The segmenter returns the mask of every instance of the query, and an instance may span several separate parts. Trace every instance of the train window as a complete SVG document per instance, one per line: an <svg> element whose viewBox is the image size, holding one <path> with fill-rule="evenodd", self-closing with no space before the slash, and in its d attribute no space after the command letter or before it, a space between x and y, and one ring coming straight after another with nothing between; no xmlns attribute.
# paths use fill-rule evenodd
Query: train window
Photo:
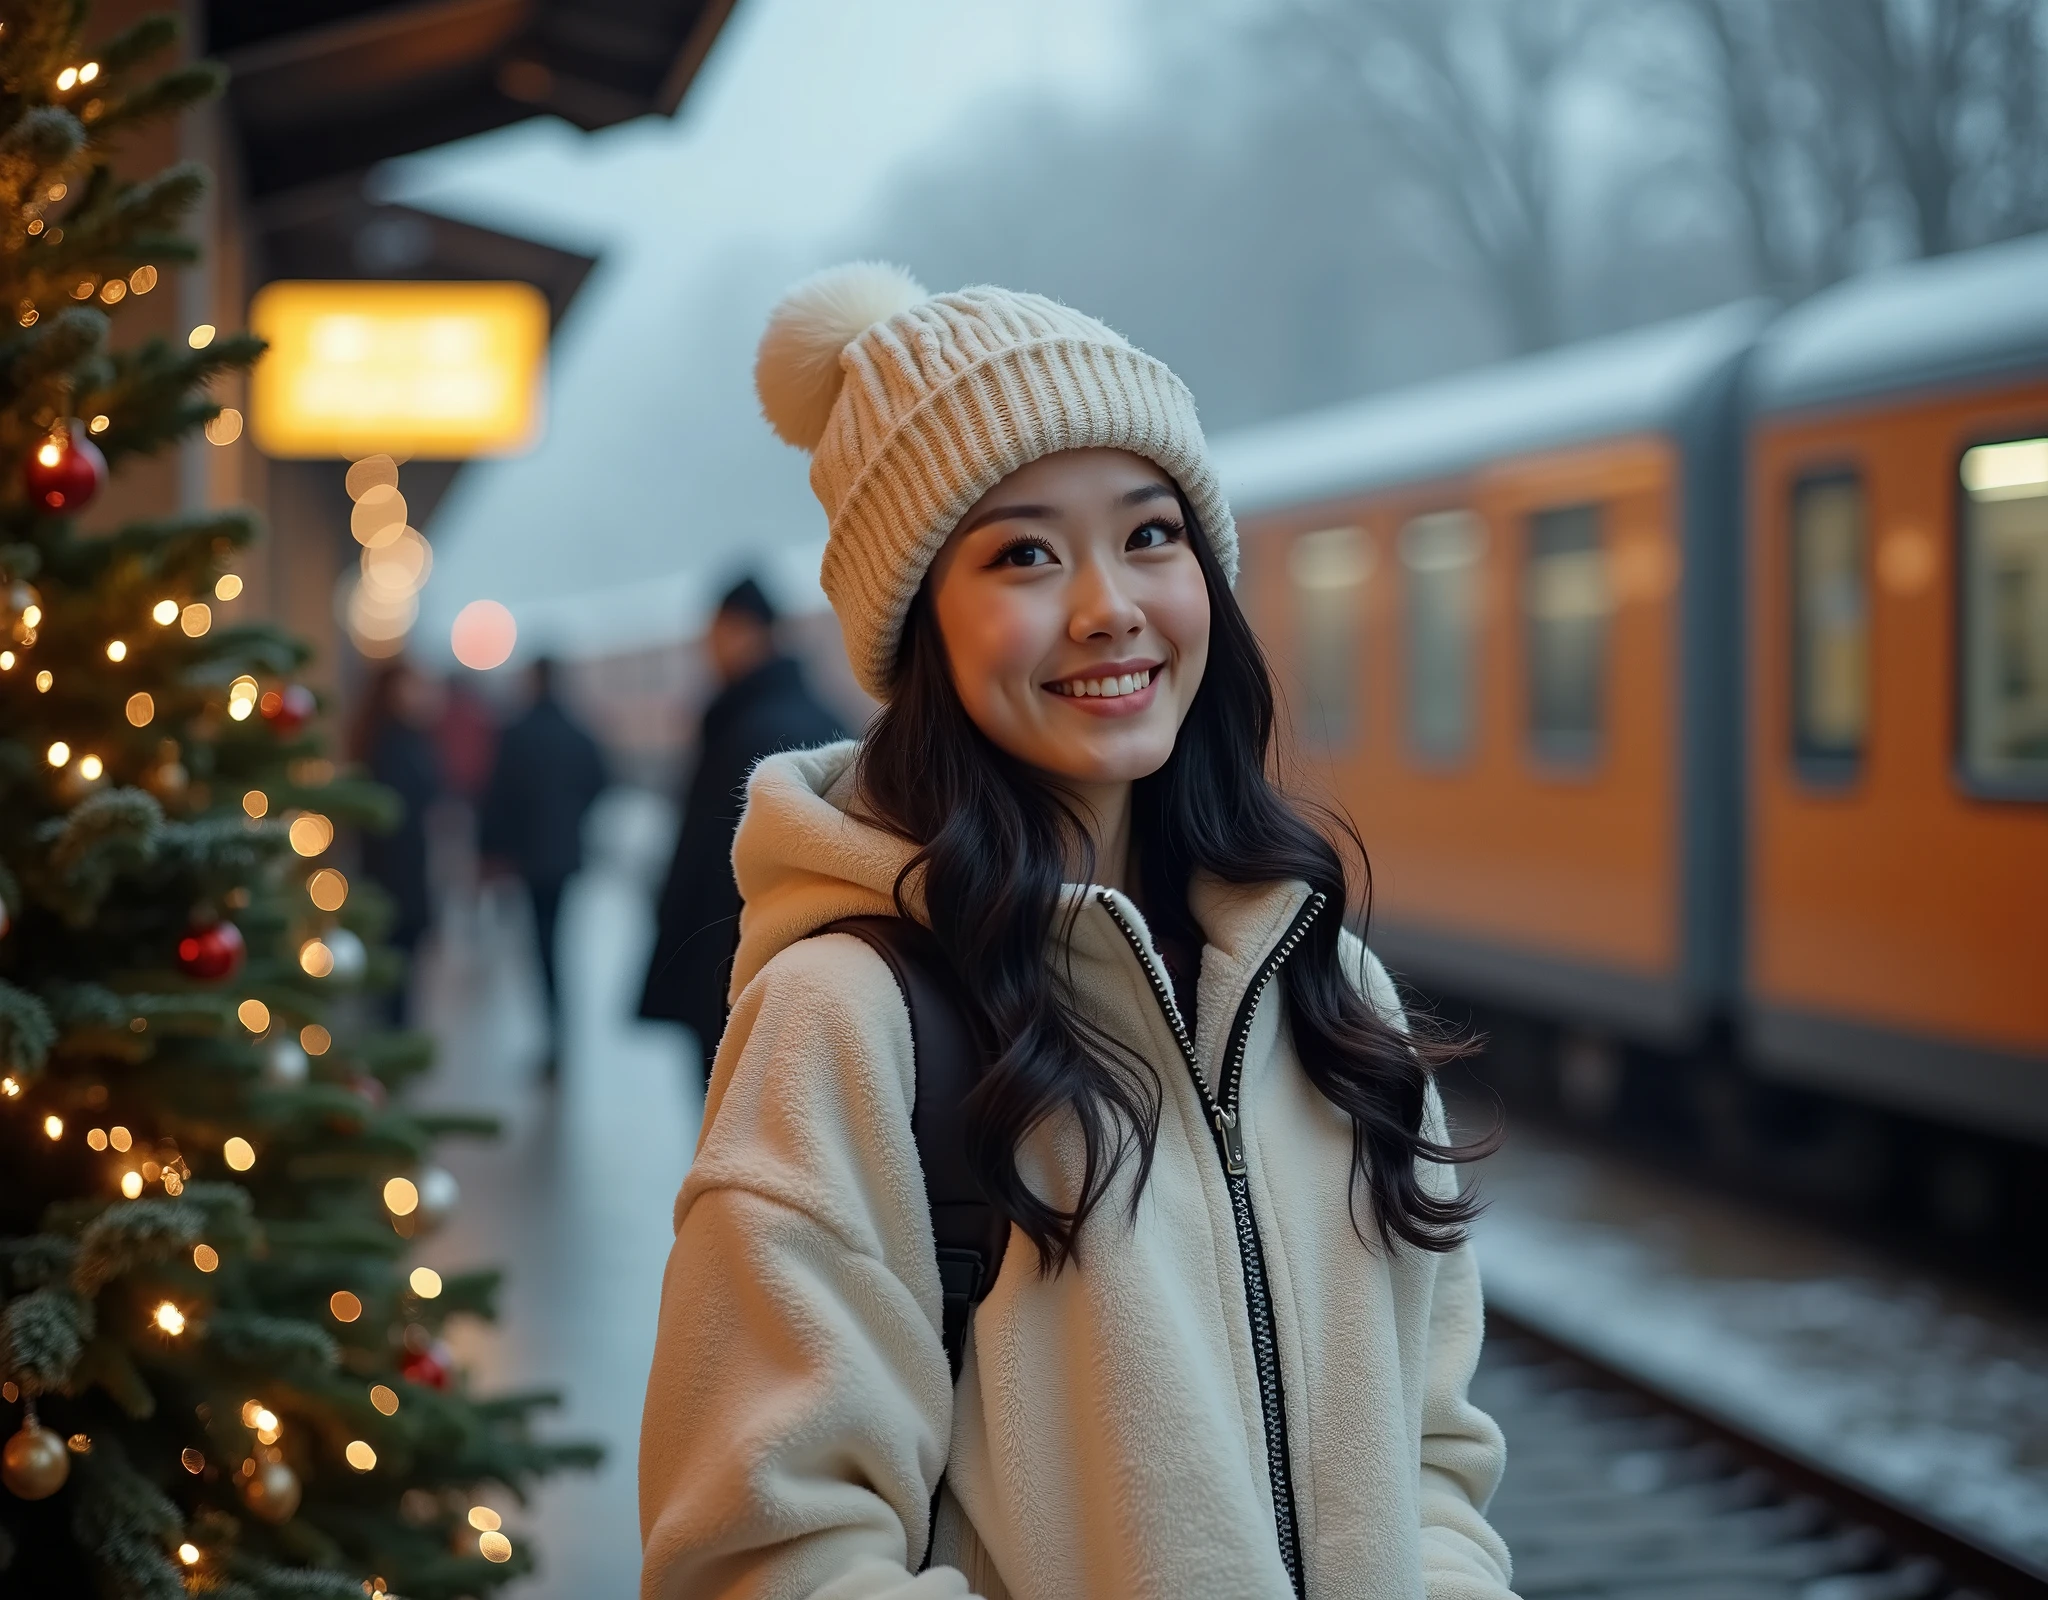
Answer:
<svg viewBox="0 0 2048 1600"><path fill-rule="evenodd" d="M1353 745L1360 734L1361 643L1365 589L1375 563L1375 548L1364 530L1350 525L1304 533L1293 542L1288 555L1288 571L1295 591L1296 655L1303 698L1303 732L1310 741L1329 750Z"/></svg>
<svg viewBox="0 0 2048 1600"><path fill-rule="evenodd" d="M1529 730L1536 753L1549 761L1584 762L1595 756L1602 727L1608 625L1612 604L1599 507L1589 505L1541 511L1530 517L1524 587L1526 659Z"/></svg>
<svg viewBox="0 0 2048 1600"><path fill-rule="evenodd" d="M1802 480L1794 488L1792 512L1793 724L1795 758L1813 776L1840 776L1862 756L1869 720L1869 637L1867 537L1864 489L1859 477L1839 474Z"/></svg>
<svg viewBox="0 0 2048 1600"><path fill-rule="evenodd" d="M1407 736L1414 753L1428 760L1454 760L1466 754L1472 739L1476 682L1476 634L1479 567L1485 544L1484 524L1470 511L1454 510L1418 516L1402 528L1398 545L1404 578L1404 660Z"/></svg>
<svg viewBox="0 0 2048 1600"><path fill-rule="evenodd" d="M2048 437L1976 446L1964 454L1960 468L1965 497L1962 592L1962 746L1966 776L1987 786L2037 793L2048 787Z"/></svg>

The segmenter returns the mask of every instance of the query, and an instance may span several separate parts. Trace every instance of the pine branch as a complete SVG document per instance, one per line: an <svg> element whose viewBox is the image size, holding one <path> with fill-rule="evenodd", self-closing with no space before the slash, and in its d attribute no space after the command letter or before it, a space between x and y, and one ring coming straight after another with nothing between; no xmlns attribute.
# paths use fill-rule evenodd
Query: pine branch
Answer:
<svg viewBox="0 0 2048 1600"><path fill-rule="evenodd" d="M57 1282L67 1276L75 1251L74 1241L54 1233L43 1233L26 1238L7 1241L0 1249L0 1259L5 1259L7 1283L17 1291L43 1287Z"/></svg>
<svg viewBox="0 0 2048 1600"><path fill-rule="evenodd" d="M173 70L112 106L93 123L94 137L174 114L219 96L227 84L227 69L218 63L202 60Z"/></svg>
<svg viewBox="0 0 2048 1600"><path fill-rule="evenodd" d="M19 1078L26 1078L40 1071L58 1037L57 1027L44 1003L35 996L0 979L0 1063Z"/></svg>
<svg viewBox="0 0 2048 1600"><path fill-rule="evenodd" d="M29 874L29 885L36 898L76 929L88 925L119 877L154 860L172 835L156 799L141 789L111 789L86 797L65 816L45 823L35 836L46 852L42 863Z"/></svg>
<svg viewBox="0 0 2048 1600"><path fill-rule="evenodd" d="M145 16L99 47L99 58L106 74L118 76L165 50L182 35L182 20L174 13L165 12Z"/></svg>
<svg viewBox="0 0 2048 1600"><path fill-rule="evenodd" d="M320 1328L304 1321L235 1310L215 1310L206 1329L212 1349L224 1360L291 1382L295 1376L316 1376L333 1368L339 1360L339 1350L333 1338Z"/></svg>
<svg viewBox="0 0 2048 1600"><path fill-rule="evenodd" d="M202 1237L205 1215L199 1208L170 1199L133 1201L107 1209L82 1234L71 1274L71 1288L82 1297L92 1298L111 1280L136 1268L185 1252Z"/></svg>
<svg viewBox="0 0 2048 1600"><path fill-rule="evenodd" d="M0 164L15 171L32 171L39 182L41 173L70 161L85 146L85 129L69 111L57 106L32 106L0 136Z"/></svg>
<svg viewBox="0 0 2048 1600"><path fill-rule="evenodd" d="M0 1315L0 1361L4 1361L7 1376L31 1396L63 1388L88 1339L93 1335L96 1319L92 1304L68 1290L53 1287L38 1289L9 1302Z"/></svg>
<svg viewBox="0 0 2048 1600"><path fill-rule="evenodd" d="M170 1543L183 1526L183 1518L159 1490L131 1466L117 1439L102 1433L89 1453L75 1457L73 1471L78 1483L72 1506L72 1534L112 1591L128 1600L185 1600L184 1578L169 1554Z"/></svg>

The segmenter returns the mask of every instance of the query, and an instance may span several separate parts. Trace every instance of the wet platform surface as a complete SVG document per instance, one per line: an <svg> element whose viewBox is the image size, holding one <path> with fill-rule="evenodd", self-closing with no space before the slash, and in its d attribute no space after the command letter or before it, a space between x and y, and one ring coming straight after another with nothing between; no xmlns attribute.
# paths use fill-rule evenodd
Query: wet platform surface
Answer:
<svg viewBox="0 0 2048 1600"><path fill-rule="evenodd" d="M634 790L607 795L591 820L591 867L572 883L563 907L559 948L565 1009L561 1076L552 1089L539 1076L545 1045L539 976L523 894L516 885L494 886L447 917L421 974L418 1018L440 1041L440 1060L425 1094L435 1101L493 1111L505 1121L500 1142L444 1144L441 1158L462 1184L462 1207L436 1242L436 1266L497 1263L507 1272L497 1328L468 1324L451 1340L483 1389L558 1388L566 1404L546 1420L549 1433L602 1440L608 1459L595 1474L569 1473L548 1481L533 1507L507 1520L513 1537L533 1536L542 1566L537 1577L503 1591L518 1600L629 1600L638 1593L639 1546L635 1475L638 1424L653 1344L673 1203L694 1145L701 1102L695 1051L683 1029L633 1019L652 928L651 885L665 865L671 826L667 805Z"/></svg>
<svg viewBox="0 0 2048 1600"><path fill-rule="evenodd" d="M560 1387L567 1401L551 1427L608 1445L601 1471L556 1479L507 1528L538 1543L541 1574L507 1592L515 1600L630 1600L637 1592L638 1530L633 1459L675 1195L694 1142L700 1105L696 1056L682 1030L632 1020L671 821L665 802L628 790L607 796L592 826L593 860L566 900L561 940L567 1038L559 1087L543 1086L539 977L517 891L460 898L421 974L421 1019L442 1041L429 1099L497 1111L507 1125L500 1143L447 1146L444 1161L463 1184L463 1204L428 1258L440 1268L495 1261L508 1271L502 1328L463 1330L458 1350L484 1388ZM1520 1124L1482 1177L1493 1203L1479 1234L1489 1293L1527 1320L1656 1376L2001 1541L2048 1556L2048 1332L1988 1300L1821 1233L1598 1157ZM1508 1429L1511 1465L1499 1510L1537 1592L1624 1595L1652 1589L1600 1586L1556 1547L1544 1496L1575 1493L1554 1456L1569 1418L1549 1413L1505 1348L1481 1372ZM1790 1567L1681 1589L1690 1600L1803 1592L1795 1569L1814 1552L1783 1554ZM1600 1447L1610 1496L1643 1455L1622 1431ZM1675 1516L1693 1488L1635 1497ZM1790 1526L1778 1544L1812 1542Z"/></svg>

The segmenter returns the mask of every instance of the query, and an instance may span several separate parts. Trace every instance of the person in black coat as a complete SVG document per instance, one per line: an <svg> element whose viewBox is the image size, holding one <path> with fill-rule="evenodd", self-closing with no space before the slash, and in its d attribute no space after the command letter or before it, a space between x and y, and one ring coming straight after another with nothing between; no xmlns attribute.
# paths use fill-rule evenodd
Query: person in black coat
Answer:
<svg viewBox="0 0 2048 1600"><path fill-rule="evenodd" d="M405 660L386 662L374 677L356 733L354 753L372 778L395 792L403 805L398 825L388 832L366 832L361 841L360 864L366 877L384 889L391 898L394 916L387 940L408 959L408 983L385 998L386 1017L394 1026L403 1023L412 961L433 917L428 858L428 814L442 792L443 783L438 750L431 730L438 711L438 686Z"/></svg>
<svg viewBox="0 0 2048 1600"><path fill-rule="evenodd" d="M724 596L705 636L707 649L722 687L703 714L699 760L685 796L676 848L660 895L657 933L638 1012L645 1019L683 1022L696 1035L707 1069L722 1029L741 902L730 860L747 778L760 759L776 752L819 745L846 737L844 726L810 691L798 662L780 653L774 637L776 614L759 585L749 577Z"/></svg>
<svg viewBox="0 0 2048 1600"><path fill-rule="evenodd" d="M525 881L531 894L551 1040L544 1071L550 1079L557 1073L560 1041L555 934L566 881L582 866L582 827L586 812L609 780L600 746L555 697L555 663L543 657L531 667L532 703L502 733L479 815L479 850L489 867L514 872Z"/></svg>

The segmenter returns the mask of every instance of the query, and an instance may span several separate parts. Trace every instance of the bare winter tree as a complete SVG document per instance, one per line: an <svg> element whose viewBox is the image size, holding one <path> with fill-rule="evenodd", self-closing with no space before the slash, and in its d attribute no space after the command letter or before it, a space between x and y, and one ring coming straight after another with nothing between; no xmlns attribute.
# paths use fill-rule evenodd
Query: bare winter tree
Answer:
<svg viewBox="0 0 2048 1600"><path fill-rule="evenodd" d="M2040 96L2048 90L2048 10L2037 0L1808 0L1802 17L1813 37L1812 56L1842 102L1867 118L1883 151L1890 181L1907 208L1915 254L1933 255L2048 225L2048 215L2039 210L2039 174L2048 150L2041 142Z"/></svg>
<svg viewBox="0 0 2048 1600"><path fill-rule="evenodd" d="M1612 0L1275 0L1252 27L1276 53L1335 92L1412 181L1414 189L1497 307L1514 348L1530 351L1557 343L1565 334L1561 243L1567 153L1560 110L1604 19L1615 10Z"/></svg>
<svg viewBox="0 0 2048 1600"><path fill-rule="evenodd" d="M1759 286L1789 299L1823 286L1881 255L1934 255L2048 226L2048 9L2040 0L1672 0L1680 28L1664 39L1664 59L1636 80L1648 101L1692 118L1708 136L1709 166L1733 204Z"/></svg>
<svg viewBox="0 0 2048 1600"><path fill-rule="evenodd" d="M1647 100L1704 136L1701 142L1707 188L1728 205L1757 289L1794 300L1851 272L1857 225L1873 207L1881 166L1867 116L1844 116L1833 85L1817 76L1809 56L1814 34L1803 14L1811 0L1675 0L1676 30L1655 37L1655 48L1634 81Z"/></svg>

